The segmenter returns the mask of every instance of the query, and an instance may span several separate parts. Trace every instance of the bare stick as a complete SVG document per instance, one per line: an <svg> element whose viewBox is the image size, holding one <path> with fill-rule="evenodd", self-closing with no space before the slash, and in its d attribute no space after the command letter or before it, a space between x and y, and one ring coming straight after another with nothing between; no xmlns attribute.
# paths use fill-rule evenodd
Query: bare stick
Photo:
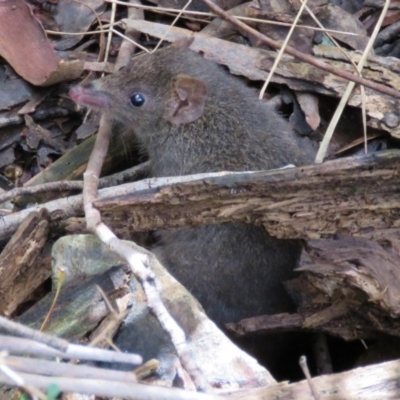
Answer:
<svg viewBox="0 0 400 400"><path fill-rule="evenodd" d="M315 400L321 400L321 398L318 393L312 380L312 378L307 365L307 361L305 356L301 356L299 361L300 367L301 367L303 372L306 377L308 383L313 396Z"/></svg>
<svg viewBox="0 0 400 400"><path fill-rule="evenodd" d="M0 316L0 327L4 329L10 333L14 334L18 336L28 338L47 345L59 350L64 351L66 350L69 344L68 341L46 334L25 326L21 324L11 321L4 317Z"/></svg>
<svg viewBox="0 0 400 400"><path fill-rule="evenodd" d="M0 218L0 238L4 238L10 236L18 227L25 218L33 211L38 211L45 207L48 210L52 218L65 218L82 215L82 195L69 196L70 197L53 200L43 204L34 206L27 209L4 216ZM203 179L226 175L237 174L240 173L222 172L216 173L207 173L177 177L170 177L145 179L141 181L118 186L100 191L100 197L112 194L116 196L126 194L129 187L134 184L136 190L141 190L150 189L156 187L161 187L169 183L182 183L190 181L194 179ZM143 167L143 171L148 169L148 163L145 163L131 169Z"/></svg>
<svg viewBox="0 0 400 400"><path fill-rule="evenodd" d="M86 220L88 230L92 232L115 253L119 255L127 261L134 274L141 284L145 293L147 301L149 307L160 323L163 329L170 337L182 364L189 374L198 390L209 390L210 386L191 355L184 332L171 316L162 301L158 288L155 276L149 267L150 263L149 259L151 256L138 246L132 248L117 238L114 234L101 220L101 216L99 211L92 206L97 197L97 188L102 165L108 149L109 140L111 132L111 121L103 115L101 119L99 130L94 147L89 160L86 172L84 174L84 181L85 183L83 193L84 209Z"/></svg>
<svg viewBox="0 0 400 400"><path fill-rule="evenodd" d="M263 85L259 95L259 100L263 99L264 95L269 83L270 82L275 71L285 51L285 49L288 45L290 39L297 25L299 20L303 13L303 11L307 4L307 0L305 0L298 11L295 19L292 25L289 30L276 58L272 67L271 68L267 78Z"/></svg>
<svg viewBox="0 0 400 400"><path fill-rule="evenodd" d="M59 377L46 377L32 374L20 373L18 374L26 385L31 385L46 390L50 384L56 384L61 391L63 391L113 398L118 397L130 400L162 400L166 399L183 400L220 400L224 399L223 397L179 389L153 386L122 382L112 382L104 380L92 379L83 379ZM15 386L14 380L0 374L0 382Z"/></svg>
<svg viewBox="0 0 400 400"><path fill-rule="evenodd" d="M134 29L127 27L125 31L125 35L128 39L124 39L122 43L119 51L117 60L115 66L115 70L118 71L121 67L126 66L131 58L133 53L135 52L136 46L133 42L138 42L141 33ZM138 8L134 7L128 7L128 19L133 20L141 19L142 21L144 18L144 13L143 9ZM129 4L140 5L142 3L138 0L129 0Z"/></svg>
<svg viewBox="0 0 400 400"><path fill-rule="evenodd" d="M0 203L2 203L13 198L24 195L42 193L44 192L82 190L83 188L83 181L57 181L33 186L19 187L6 192L0 195ZM119 184L124 183L128 180L134 180L148 174L149 170L150 162L148 161L112 175L101 178L99 183L99 187L102 188L111 186L115 186Z"/></svg>
<svg viewBox="0 0 400 400"><path fill-rule="evenodd" d="M400 98L400 91L371 81L349 72L339 69L305 53L299 51L290 46L286 46L285 52L300 60L345 79L365 86L385 94L392 96L396 98ZM255 37L260 41L275 49L279 50L282 46L280 43L267 37L239 20L233 16L224 11L210 0L203 0L211 10L226 20Z"/></svg>
<svg viewBox="0 0 400 400"><path fill-rule="evenodd" d="M27 384L23 378L4 363L3 361L8 355L4 352L0 352L0 372L15 385L19 387L24 389L26 392L30 394L33 399L46 400L47 396L42 392L34 386Z"/></svg>
<svg viewBox="0 0 400 400"><path fill-rule="evenodd" d="M355 82L349 82L349 83L337 107L322 141L315 160L316 163L322 163L325 156L331 139L340 117L342 115L342 111L347 103L350 96L355 86ZM359 72L360 74L362 70L375 41L385 17L389 7L390 0L386 0L385 6L383 9L379 19L369 40L365 50L357 66ZM364 124L364 128L366 125L366 116L364 110L363 114ZM365 133L365 144L366 142L366 130Z"/></svg>
<svg viewBox="0 0 400 400"><path fill-rule="evenodd" d="M136 375L133 372L127 371L112 370L84 365L80 365L69 363L61 363L57 361L53 361L11 356L3 358L3 364L11 368L15 371L25 373L34 373L39 375L54 376L54 377L63 376L71 378L92 379L101 379L109 381L113 381L137 383Z"/></svg>
<svg viewBox="0 0 400 400"><path fill-rule="evenodd" d="M135 365L135 366L142 363L142 359L139 355L126 353L120 353L115 351L81 345L69 344L65 352L57 350L54 348L33 340L0 335L1 348L7 351L11 354L20 355L40 356L49 357L57 357L65 359L76 359L94 361L99 361L113 363L123 363Z"/></svg>

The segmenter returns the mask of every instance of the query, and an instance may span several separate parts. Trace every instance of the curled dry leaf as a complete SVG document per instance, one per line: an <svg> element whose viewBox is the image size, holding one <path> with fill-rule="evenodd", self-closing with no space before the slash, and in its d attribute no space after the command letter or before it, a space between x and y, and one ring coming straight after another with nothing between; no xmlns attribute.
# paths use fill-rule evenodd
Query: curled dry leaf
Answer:
<svg viewBox="0 0 400 400"><path fill-rule="evenodd" d="M57 12L55 15L56 22L62 27L62 31L67 32L82 33L82 35L63 35L60 40L56 41L54 45L57 50L66 50L71 48L82 40L83 36L83 33L87 31L96 19L96 13L100 15L103 13L106 7L106 3L102 0L88 0L82 1L68 0L58 1Z"/></svg>
<svg viewBox="0 0 400 400"><path fill-rule="evenodd" d="M7 60L17 73L30 83L40 86L46 84L46 79L57 67L59 59L45 33L41 25L32 14L31 10L23 0L6 0L0 2L0 55Z"/></svg>
<svg viewBox="0 0 400 400"><path fill-rule="evenodd" d="M318 128L321 119L319 113L318 105L319 101L318 97L310 93L296 92L296 96L300 106L305 115L306 121L310 127L314 130Z"/></svg>
<svg viewBox="0 0 400 400"><path fill-rule="evenodd" d="M355 18L354 16L333 4L329 4L315 11L317 11L316 15L325 28L344 32L355 33L358 35L353 36L337 33L331 33L334 38L344 43L353 49L363 51L367 45L368 39L367 33L365 28L360 21Z"/></svg>
<svg viewBox="0 0 400 400"><path fill-rule="evenodd" d="M15 73L13 73L12 69L7 66L2 70L6 72L5 73L0 86L0 111L8 110L17 105L25 102L31 99L34 94L34 88L22 79L18 78ZM1 12L1 6L0 8L0 14Z"/></svg>

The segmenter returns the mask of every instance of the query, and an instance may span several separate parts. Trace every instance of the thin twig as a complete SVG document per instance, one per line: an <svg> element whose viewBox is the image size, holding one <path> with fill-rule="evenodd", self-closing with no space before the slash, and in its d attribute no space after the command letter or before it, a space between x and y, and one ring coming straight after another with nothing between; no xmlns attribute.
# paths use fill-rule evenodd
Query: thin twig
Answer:
<svg viewBox="0 0 400 400"><path fill-rule="evenodd" d="M144 5L140 4L135 4L114 0L106 0L106 1L129 7L139 8L145 10L157 13L183 14L208 17L218 17L214 13L177 9L165 7ZM291 27L293 23L288 23L280 21L275 21L251 17L241 16L236 16L237 19L261 24L271 25L287 27ZM315 27L305 25L297 24L296 28L305 29L315 31L329 32L334 34L338 34L352 36L359 36L359 34L357 33L341 31L330 29L322 29ZM47 33L56 34L75 35L75 33L65 32L57 32L46 30ZM94 34L98 32L96 31L84 32L86 33ZM103 24L103 28L108 26L111 24ZM117 21L114 25L119 25ZM208 21L201 20L203 23Z"/></svg>
<svg viewBox="0 0 400 400"><path fill-rule="evenodd" d="M16 188L4 193L0 194L0 203L4 202L19 196L37 194L46 192L82 190L83 188L83 181L58 181L56 182L51 182L33 186L29 186ZM134 180L138 178L147 175L149 171L150 162L148 161L115 174L101 178L98 187L103 188L112 186L116 186L129 180Z"/></svg>
<svg viewBox="0 0 400 400"><path fill-rule="evenodd" d="M46 334L25 326L16 322L10 320L4 317L0 316L0 327L8 332L21 337L28 338L47 345L54 348L65 352L69 345L68 341Z"/></svg>
<svg viewBox="0 0 400 400"><path fill-rule="evenodd" d="M288 45L289 41L296 26L302 14L304 9L306 6L308 0L305 0L302 4L290 29L282 45L281 49L280 49L272 67L264 84L261 90L259 95L259 99L263 99L265 92L270 81L285 51L285 49Z"/></svg>
<svg viewBox="0 0 400 400"><path fill-rule="evenodd" d="M112 29L110 29L108 33L106 46L104 58L106 62L108 59L111 46L112 38ZM110 20L111 26L113 25L115 21L117 5L115 3L111 5L111 15Z"/></svg>
<svg viewBox="0 0 400 400"><path fill-rule="evenodd" d="M172 28L177 22L180 18L182 14L182 12L186 10L186 9L192 2L192 0L188 0L188 1L183 8L178 14L169 26L169 27L162 38L159 40L156 46L153 50L152 52L153 52L157 51L160 46L163 42L168 34Z"/></svg>
<svg viewBox="0 0 400 400"><path fill-rule="evenodd" d="M209 394L192 392L180 389L130 383L122 382L111 382L106 380L94 379L84 379L64 377L49 377L32 374L21 373L18 374L25 383L46 390L50 384L55 384L63 392L69 392L113 398L117 397L129 400L163 400L167 399L182 400L222 400L224 397ZM12 379L0 375L0 382L11 385L16 385Z"/></svg>
<svg viewBox="0 0 400 400"><path fill-rule="evenodd" d="M103 163L107 153L111 132L111 120L103 114L94 147L90 156L84 178L83 201L87 229L98 237L112 251L126 260L135 276L142 285L149 308L156 317L163 329L170 337L181 363L188 373L197 389L201 391L210 390L210 386L191 355L184 331L170 315L161 298L157 281L154 274L149 266L151 255L138 246L130 246L118 238L114 234L102 221L100 212L92 205L98 196L97 191L99 177Z"/></svg>
<svg viewBox="0 0 400 400"><path fill-rule="evenodd" d="M128 64L138 45L132 42L138 42L141 33L134 29L127 27L123 35L131 40L123 39L121 44L117 59L115 65L115 71L117 71ZM133 20L144 20L144 12L141 8L128 7L128 19ZM139 0L130 0L130 4L141 4Z"/></svg>
<svg viewBox="0 0 400 400"><path fill-rule="evenodd" d="M65 268L58 268L57 275L57 279L56 292L49 310L48 311L46 316L40 328L40 331L44 331L49 322L52 315L58 299L61 292L61 289L65 280L66 276L66 272Z"/></svg>
<svg viewBox="0 0 400 400"><path fill-rule="evenodd" d="M137 381L135 374L129 371L126 372L118 370L101 368L91 366L68 363L61 363L55 360L53 361L34 358L29 358L13 356L9 356L3 360L4 365L8 366L17 372L30 373L34 372L34 374L52 376L63 376L92 379L103 379L109 381L129 382L136 383Z"/></svg>
<svg viewBox="0 0 400 400"><path fill-rule="evenodd" d="M400 98L400 91L358 76L352 73L340 69L328 64L325 62L309 55L299 51L290 46L286 46L285 52L302 61L347 80L360 84L385 94L392 96L396 98ZM266 44L269 46L278 50L283 46L280 43L267 37L239 20L233 16L224 11L210 0L202 0L212 10L226 20L230 22L239 28L242 29L253 36L261 42Z"/></svg>
<svg viewBox="0 0 400 400"><path fill-rule="evenodd" d="M340 117L343 109L347 103L350 96L355 86L355 81L349 83L338 105L332 118L329 126L320 145L315 161L317 163L322 163L328 148L331 139ZM370 38L361 58L358 63L357 67L360 73L363 68L370 52L372 48L374 42L379 32L381 26L385 17L390 4L390 0L386 0L386 2L379 19ZM363 119L364 117L366 121L366 115L363 114ZM365 138L366 142L366 132L364 132Z"/></svg>
<svg viewBox="0 0 400 400"><path fill-rule="evenodd" d="M22 221L33 211L38 211L45 207L52 216L54 212L59 215L61 214L63 219L71 217L82 216L83 199L83 195L76 195L54 200L19 211L0 218L0 238L5 238L14 233ZM192 175L181 177L171 177L146 179L133 183L120 184L111 188L100 189L100 197L114 195L123 195L133 184L137 190L143 190L174 183L184 183L196 179L204 179L216 177L224 175L236 174L240 175L240 173L223 172L225 173L217 172L219 173L207 173Z"/></svg>
<svg viewBox="0 0 400 400"><path fill-rule="evenodd" d="M365 88L362 84L360 87L361 95L361 101L362 119L363 125L364 139L365 153L367 153L367 132L366 109L366 101ZM344 56L353 66L357 74L362 77L361 71L352 59L348 54L339 44L331 34L327 31L324 31L326 35L339 50ZM317 24L320 28L324 28L321 23L314 14L310 8L306 6L307 11L311 17ZM304 0L299 0L302 2Z"/></svg>
<svg viewBox="0 0 400 400"><path fill-rule="evenodd" d="M313 396L315 400L321 400L321 398L318 393L313 381L307 365L307 361L305 356L301 356L299 362L301 368L306 378L311 391Z"/></svg>
<svg viewBox="0 0 400 400"><path fill-rule="evenodd" d="M21 376L7 365L6 366L6 361L8 358L8 356L3 350L0 354L0 372L6 377L11 380L11 382L19 387L23 388L26 392L30 394L33 399L47 400L47 396L33 385L31 384L27 384ZM1 378L1 373L0 376Z"/></svg>
<svg viewBox="0 0 400 400"><path fill-rule="evenodd" d="M61 351L37 341L29 339L25 339L16 337L0 335L1 348L7 351L11 354L17 355L45 357L56 357L66 359L75 359L93 361L98 361L112 363L122 363L134 365L138 365L142 363L142 359L139 355L126 353L120 353L112 350L108 350L95 347L90 347L81 345L69 344L66 351Z"/></svg>
<svg viewBox="0 0 400 400"><path fill-rule="evenodd" d="M89 346L96 346L105 342L107 343L115 349L118 347L113 343L112 338L114 333L116 332L123 321L129 313L129 310L126 309L120 312L114 309L107 296L103 290L100 286L96 285L97 290L99 291L107 307L110 312L93 334L92 332L91 339Z"/></svg>

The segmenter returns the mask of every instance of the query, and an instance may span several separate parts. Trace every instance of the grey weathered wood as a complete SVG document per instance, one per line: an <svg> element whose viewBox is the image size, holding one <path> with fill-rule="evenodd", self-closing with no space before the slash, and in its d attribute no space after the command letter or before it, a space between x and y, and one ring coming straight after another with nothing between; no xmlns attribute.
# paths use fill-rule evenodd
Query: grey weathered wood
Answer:
<svg viewBox="0 0 400 400"><path fill-rule="evenodd" d="M108 195L94 203L101 211L106 222L123 235L133 231L143 231L155 229L217 223L232 221L241 221L264 225L271 234L280 238L300 238L315 239L331 237L336 234L346 234L368 238L381 239L388 236L399 237L400 231L400 181L399 177L400 161L400 151L392 150L361 156L340 159L322 164L297 168L249 173L239 173L229 174L187 182L152 187L152 180L144 190L126 187L126 195L115 197Z"/></svg>
<svg viewBox="0 0 400 400"><path fill-rule="evenodd" d="M400 389L398 385L398 381L400 376L400 360L373 365L367 367L354 369L350 371L341 373L316 377L312 380L318 394L322 400L327 400L374 399L396 400L400 398ZM315 400L312 394L309 386L306 380L290 384L283 382L270 387L240 391L226 396L231 399L260 400L270 400L268 399L281 400L297 399L306 400Z"/></svg>

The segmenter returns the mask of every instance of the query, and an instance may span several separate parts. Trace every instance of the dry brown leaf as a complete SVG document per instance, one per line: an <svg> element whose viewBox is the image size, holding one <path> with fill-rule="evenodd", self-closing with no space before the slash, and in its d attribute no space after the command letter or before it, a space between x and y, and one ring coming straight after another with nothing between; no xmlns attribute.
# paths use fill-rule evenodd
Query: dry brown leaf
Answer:
<svg viewBox="0 0 400 400"><path fill-rule="evenodd" d="M297 99L302 110L304 112L306 121L311 128L315 130L319 127L321 118L320 118L318 105L319 103L319 98L316 96L310 93L295 92Z"/></svg>
<svg viewBox="0 0 400 400"><path fill-rule="evenodd" d="M368 41L367 33L365 28L357 18L339 7L332 4L328 4L320 9L316 14L317 17L326 29L330 29L344 32L355 33L358 35L354 36L337 33L331 33L334 38L346 44L355 50L363 51L365 48Z"/></svg>
<svg viewBox="0 0 400 400"><path fill-rule="evenodd" d="M23 0L7 0L1 2L0 13L0 55L7 60L17 73L30 83L40 86L44 84L47 78L57 67L59 59L45 33L41 25L33 15L31 10Z"/></svg>
<svg viewBox="0 0 400 400"><path fill-rule="evenodd" d="M84 0L80 1L70 0L63 0L58 2L57 11L55 18L56 22L62 27L63 32L82 33L82 35L66 35L61 37L54 45L57 50L65 50L69 49L81 41L83 37L83 33L87 31L96 19L96 14L101 15L104 11L106 7L106 2L102 0Z"/></svg>

